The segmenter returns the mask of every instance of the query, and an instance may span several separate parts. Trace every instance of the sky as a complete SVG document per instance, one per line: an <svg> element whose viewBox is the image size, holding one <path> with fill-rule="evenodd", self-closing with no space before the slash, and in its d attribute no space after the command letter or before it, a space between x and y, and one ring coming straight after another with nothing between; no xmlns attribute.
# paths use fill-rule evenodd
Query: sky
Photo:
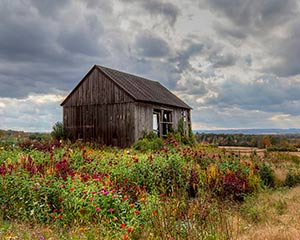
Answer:
<svg viewBox="0 0 300 240"><path fill-rule="evenodd" d="M49 132L56 121L62 121L62 109L60 104L95 63L157 81L169 89L192 107L192 125L194 130L199 129L275 128L300 128L300 0L112 0L0 0L0 129L9 129L36 132Z"/></svg>

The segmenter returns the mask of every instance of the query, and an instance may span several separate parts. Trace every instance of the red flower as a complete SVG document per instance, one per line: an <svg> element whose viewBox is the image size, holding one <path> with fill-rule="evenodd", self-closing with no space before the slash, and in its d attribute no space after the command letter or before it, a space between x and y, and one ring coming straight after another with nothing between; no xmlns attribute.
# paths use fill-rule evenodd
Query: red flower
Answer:
<svg viewBox="0 0 300 240"><path fill-rule="evenodd" d="M84 209L80 209L79 211L80 213L84 213L86 211Z"/></svg>
<svg viewBox="0 0 300 240"><path fill-rule="evenodd" d="M59 201L63 201L63 198L59 197L58 200Z"/></svg>
<svg viewBox="0 0 300 240"><path fill-rule="evenodd" d="M126 224L124 223L123 224L122 222L121 227L123 230L126 226Z"/></svg>
<svg viewBox="0 0 300 240"><path fill-rule="evenodd" d="M60 215L56 218L61 219L62 219L62 215Z"/></svg>
<svg viewBox="0 0 300 240"><path fill-rule="evenodd" d="M128 205L132 208L136 207L135 206L135 205L136 204L132 203Z"/></svg>
<svg viewBox="0 0 300 240"><path fill-rule="evenodd" d="M71 192L72 191L76 189L73 187L70 188Z"/></svg>
<svg viewBox="0 0 300 240"><path fill-rule="evenodd" d="M124 196L123 200L126 201L129 199L128 196Z"/></svg>
<svg viewBox="0 0 300 240"><path fill-rule="evenodd" d="M135 210L134 213L134 214L138 215L140 213L139 210Z"/></svg>
<svg viewBox="0 0 300 240"><path fill-rule="evenodd" d="M123 240L128 240L128 235L126 234L123 235Z"/></svg>
<svg viewBox="0 0 300 240"><path fill-rule="evenodd" d="M53 219L57 218L53 215L50 217Z"/></svg>
<svg viewBox="0 0 300 240"><path fill-rule="evenodd" d="M129 233L133 232L133 228L131 227L130 226L127 230L128 234Z"/></svg>
<svg viewBox="0 0 300 240"><path fill-rule="evenodd" d="M157 211L153 210L155 211L152 211L152 214L153 216L157 215Z"/></svg>

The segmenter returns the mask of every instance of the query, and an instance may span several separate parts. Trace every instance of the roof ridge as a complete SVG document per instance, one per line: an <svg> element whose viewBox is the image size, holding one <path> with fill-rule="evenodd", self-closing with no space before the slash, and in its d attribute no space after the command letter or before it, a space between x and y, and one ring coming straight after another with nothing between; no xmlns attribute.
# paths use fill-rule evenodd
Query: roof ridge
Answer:
<svg viewBox="0 0 300 240"><path fill-rule="evenodd" d="M107 67L95 64L84 77L77 85L61 104L63 106L70 97L82 83L89 74L96 68L130 96L136 101L154 103L183 108L187 109L191 109L191 107L164 86L158 81L151 80L140 76Z"/></svg>
<svg viewBox="0 0 300 240"><path fill-rule="evenodd" d="M136 100L139 101L143 101L157 103L174 106L186 108L192 108L189 106L159 82L129 73L107 67L99 65L95 65L109 77L119 86L124 90Z"/></svg>

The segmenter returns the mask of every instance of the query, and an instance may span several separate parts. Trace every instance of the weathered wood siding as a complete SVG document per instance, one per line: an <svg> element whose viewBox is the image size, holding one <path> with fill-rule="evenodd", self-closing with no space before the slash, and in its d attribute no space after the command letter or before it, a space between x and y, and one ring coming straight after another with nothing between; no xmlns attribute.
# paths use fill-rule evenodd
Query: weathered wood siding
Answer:
<svg viewBox="0 0 300 240"><path fill-rule="evenodd" d="M98 104L108 104L123 103L134 102L131 96L128 95L124 90L119 87L96 68L84 78L80 85L78 85L69 97L63 107L74 106L78 106Z"/></svg>
<svg viewBox="0 0 300 240"><path fill-rule="evenodd" d="M136 126L134 134L135 138L135 141L142 137L145 130L148 133L153 130L153 114L154 110L164 110L171 111L172 113L172 118L173 128L176 132L178 129L180 119L183 117L183 111L186 111L186 120L184 123L184 129L186 134L188 134L189 128L190 126L191 128L190 114L190 110L188 109L184 109L173 107L162 105L153 104L147 103L138 103L137 101L136 105L134 117L135 119L135 126Z"/></svg>
<svg viewBox="0 0 300 240"><path fill-rule="evenodd" d="M135 141L134 130L135 108L135 104L132 98L124 91L109 79L97 69L95 69L86 76L79 86L77 86L64 105L63 112L65 126L72 134L74 139L81 139L85 141L92 141L102 144L125 147L130 145Z"/></svg>

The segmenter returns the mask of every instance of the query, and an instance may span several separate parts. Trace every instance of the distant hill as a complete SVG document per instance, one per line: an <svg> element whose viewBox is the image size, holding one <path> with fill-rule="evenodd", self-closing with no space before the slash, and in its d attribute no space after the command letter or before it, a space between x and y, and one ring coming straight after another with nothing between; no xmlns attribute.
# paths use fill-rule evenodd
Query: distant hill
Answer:
<svg viewBox="0 0 300 240"><path fill-rule="evenodd" d="M276 135L295 134L300 134L300 128L296 128L282 129L275 128L273 129L236 129L216 130L195 130L192 132L197 133L204 133L223 134L239 134L258 135Z"/></svg>

